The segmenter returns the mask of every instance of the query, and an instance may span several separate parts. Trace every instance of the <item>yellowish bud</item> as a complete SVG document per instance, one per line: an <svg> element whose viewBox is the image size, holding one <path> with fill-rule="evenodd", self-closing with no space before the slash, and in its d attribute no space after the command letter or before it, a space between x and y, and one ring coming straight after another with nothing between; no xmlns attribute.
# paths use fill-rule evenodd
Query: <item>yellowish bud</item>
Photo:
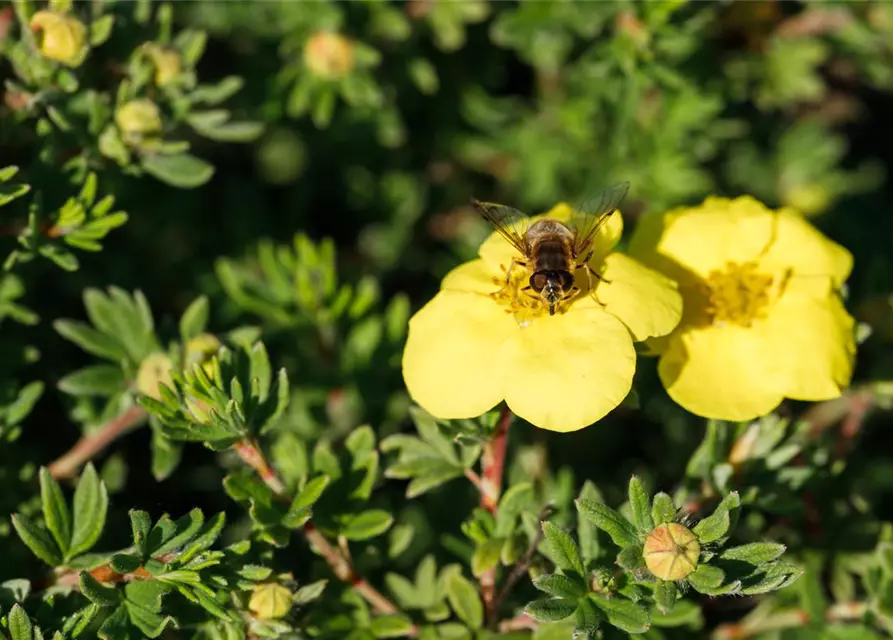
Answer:
<svg viewBox="0 0 893 640"><path fill-rule="evenodd" d="M292 592L283 585L275 583L263 583L255 586L249 601L249 609L257 619L276 619L284 617L292 607Z"/></svg>
<svg viewBox="0 0 893 640"><path fill-rule="evenodd" d="M212 359L218 352L223 343L213 334L203 333L189 340L185 346L185 364L187 368L191 368L194 364L202 364L202 368L209 377L213 376Z"/></svg>
<svg viewBox="0 0 893 640"><path fill-rule="evenodd" d="M136 385L139 392L160 401L159 385L162 383L171 388L172 384L171 370L173 366L171 359L164 353L157 352L149 355L141 362L137 376Z"/></svg>
<svg viewBox="0 0 893 640"><path fill-rule="evenodd" d="M306 44L304 51L304 60L306 65L314 75L327 79L338 79L348 75L353 68L354 62L354 45L349 39L339 34L324 32L318 32L311 37Z"/></svg>
<svg viewBox="0 0 893 640"><path fill-rule="evenodd" d="M41 9L33 15L30 22L30 26L35 35L40 52L44 57L61 63L67 66L76 67L82 63L88 50L87 41L87 31L85 25L75 17Z"/></svg>
<svg viewBox="0 0 893 640"><path fill-rule="evenodd" d="M646 566L651 573L661 580L670 581L682 580L697 569L700 552L700 544L696 536L686 527L677 523L667 523L657 527L649 534L644 544L643 553Z"/></svg>
<svg viewBox="0 0 893 640"><path fill-rule="evenodd" d="M136 99L122 105L115 111L115 122L127 141L132 141L159 133L162 129L162 122L159 108L150 99Z"/></svg>
<svg viewBox="0 0 893 640"><path fill-rule="evenodd" d="M146 52L153 64L155 68L154 80L156 85L160 87L167 86L177 79L182 70L182 66L180 54L176 51L151 44L146 46Z"/></svg>

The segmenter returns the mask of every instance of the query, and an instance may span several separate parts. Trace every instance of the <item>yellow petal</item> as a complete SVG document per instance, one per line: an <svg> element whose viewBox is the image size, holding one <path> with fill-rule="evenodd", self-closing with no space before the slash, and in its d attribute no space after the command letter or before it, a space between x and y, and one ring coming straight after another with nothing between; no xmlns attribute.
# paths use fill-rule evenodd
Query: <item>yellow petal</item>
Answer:
<svg viewBox="0 0 893 640"><path fill-rule="evenodd" d="M488 263L481 259L477 259L461 264L450 271L441 282L441 290L447 290L473 292L486 295L498 291L504 284L505 274L490 267Z"/></svg>
<svg viewBox="0 0 893 640"><path fill-rule="evenodd" d="M774 305L769 316L759 330L766 332L784 376L783 391L786 397L807 401L819 401L838 397L843 389L849 385L853 369L855 352L854 319L848 314L837 296L829 295L823 301L810 296L786 293Z"/></svg>
<svg viewBox="0 0 893 640"><path fill-rule="evenodd" d="M516 333L505 344L501 353L503 368L501 372L507 405L519 416L539 428L562 432L579 430L601 419L624 399L630 390L635 369L635 353L629 332L617 318L599 309L573 309L567 313L540 318Z"/></svg>
<svg viewBox="0 0 893 640"><path fill-rule="evenodd" d="M853 258L849 251L826 237L800 215L789 209L782 209L772 217L772 233L768 251L760 261L762 266L770 270L781 270L792 267L795 274L801 277L816 276L830 276L838 288L846 279L852 270Z"/></svg>
<svg viewBox="0 0 893 640"><path fill-rule="evenodd" d="M491 298L479 294L453 291L441 291L411 318L402 362L404 381L413 400L434 416L444 419L472 418L486 412L502 400L503 381L499 355L503 343L520 330L512 316Z"/></svg>
<svg viewBox="0 0 893 640"><path fill-rule="evenodd" d="M766 414L776 408L783 398L785 391L779 383L781 376L770 343L761 332L737 326L711 327L704 328L689 328L672 337L658 364L659 376L668 393L675 402L694 414L709 418L737 421L750 420Z"/></svg>
<svg viewBox="0 0 893 640"><path fill-rule="evenodd" d="M682 299L675 282L622 253L612 253L604 260L604 268L600 275L605 279L597 284L595 292L598 301L605 305L604 310L619 318L629 329L635 341L642 341L647 338L669 334L677 325L682 315ZM583 307L601 306L591 295L583 295L575 305ZM582 270L577 277L587 277Z"/></svg>

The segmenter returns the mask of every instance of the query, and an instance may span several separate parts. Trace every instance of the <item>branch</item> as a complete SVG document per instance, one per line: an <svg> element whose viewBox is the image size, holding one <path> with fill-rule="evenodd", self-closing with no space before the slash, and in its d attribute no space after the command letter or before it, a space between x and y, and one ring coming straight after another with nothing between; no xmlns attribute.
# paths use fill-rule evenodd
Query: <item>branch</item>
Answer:
<svg viewBox="0 0 893 640"><path fill-rule="evenodd" d="M811 618L809 613L801 609L783 609L767 615L763 615L735 623L727 623L719 625L711 635L712 640L743 640L767 632L801 627L809 623ZM858 621L863 617L868 609L867 604L860 602L841 602L830 606L824 615L825 623L842 623Z"/></svg>
<svg viewBox="0 0 893 640"><path fill-rule="evenodd" d="M392 602L355 571L350 562L338 548L328 541L312 522L308 521L302 528L302 532L313 550L323 558L338 579L348 584L380 614L395 614L400 611ZM267 461L257 442L252 439L246 439L237 443L233 448L242 460L253 469L277 497L290 502L285 485ZM414 626L408 635L415 637L418 632Z"/></svg>
<svg viewBox="0 0 893 640"><path fill-rule="evenodd" d="M540 527L530 543L524 555L515 565L512 571L507 578L502 588L493 601L492 612L495 616L499 606L505 599L515 585L528 570L536 553L538 547L544 536L542 527ZM553 506L548 505L541 510L537 520L541 523L549 517L553 511Z"/></svg>
<svg viewBox="0 0 893 640"><path fill-rule="evenodd" d="M95 431L81 437L71 449L49 465L50 474L57 479L67 479L75 476L82 465L91 460L117 439L129 431L143 424L148 417L146 412L139 406L133 406Z"/></svg>

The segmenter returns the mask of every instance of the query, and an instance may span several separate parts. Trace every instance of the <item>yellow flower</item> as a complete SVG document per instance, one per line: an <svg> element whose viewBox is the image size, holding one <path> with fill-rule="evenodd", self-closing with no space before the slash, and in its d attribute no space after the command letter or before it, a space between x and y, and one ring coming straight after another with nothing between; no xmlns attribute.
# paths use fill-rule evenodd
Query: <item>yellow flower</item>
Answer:
<svg viewBox="0 0 893 640"><path fill-rule="evenodd" d="M159 46L153 43L145 45L145 50L152 62L155 68L154 81L157 86L162 87L173 83L180 75L182 71L182 64L180 55L177 51Z"/></svg>
<svg viewBox="0 0 893 640"><path fill-rule="evenodd" d="M456 267L443 280L440 292L411 318L403 360L403 376L412 399L434 416L447 420L479 416L504 400L512 411L535 426L561 432L575 431L597 421L618 405L629 392L636 364L633 342L667 334L677 325L681 315L681 298L673 282L623 254L610 252L622 233L622 218L617 212L596 238L591 266L604 280L595 285L596 300L589 294L585 271L578 271L576 281L583 289L550 317L539 303L522 304L518 291L528 280L523 268L515 268L509 292L501 292L507 266L519 252L495 232L479 248L480 258ZM561 203L545 215L560 220L568 220L572 209Z"/></svg>
<svg viewBox="0 0 893 640"><path fill-rule="evenodd" d="M161 132L163 125L159 108L155 103L148 99L136 99L127 102L116 109L115 116L115 122L127 141L135 143L144 138L153 136Z"/></svg>
<svg viewBox="0 0 893 640"><path fill-rule="evenodd" d="M71 67L78 67L85 58L88 50L86 26L76 18L52 11L42 10L35 13L30 20L30 28L35 34L41 54L46 58L51 59Z"/></svg>
<svg viewBox="0 0 893 640"><path fill-rule="evenodd" d="M275 583L261 583L254 586L249 602L249 610L259 619L265 620L282 618L292 609L292 592L285 586Z"/></svg>
<svg viewBox="0 0 893 640"><path fill-rule="evenodd" d="M770 210L749 196L735 199L709 198L699 207L675 209L663 215L644 217L631 240L630 254L679 282L685 305L683 319L672 335L650 343L660 356L659 375L670 396L689 411L708 418L746 421L773 411L784 398L815 401L838 397L851 378L855 350L854 323L841 302L839 290L852 268L852 257L848 251L825 237L792 209Z"/></svg>
<svg viewBox="0 0 893 640"><path fill-rule="evenodd" d="M354 46L351 40L337 33L323 32L317 32L307 41L304 51L304 61L309 70L316 76L326 79L337 79L342 78L349 74L354 65Z"/></svg>

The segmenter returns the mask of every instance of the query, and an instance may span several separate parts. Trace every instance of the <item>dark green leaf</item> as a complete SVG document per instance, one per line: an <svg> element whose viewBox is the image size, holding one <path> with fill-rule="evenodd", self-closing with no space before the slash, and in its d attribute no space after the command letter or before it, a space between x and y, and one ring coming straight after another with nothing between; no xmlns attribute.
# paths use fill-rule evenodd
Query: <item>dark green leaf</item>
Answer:
<svg viewBox="0 0 893 640"><path fill-rule="evenodd" d="M214 167L206 162L187 153L182 153L171 155L151 155L143 157L141 163L146 172L163 182L178 188L194 188L202 185L209 181L214 173Z"/></svg>
<svg viewBox="0 0 893 640"><path fill-rule="evenodd" d="M590 594L589 598L605 615L610 624L630 634L637 634L646 632L651 626L650 617L646 609L631 601L622 597L607 597L596 594Z"/></svg>
<svg viewBox="0 0 893 640"><path fill-rule="evenodd" d="M588 599L584 599L578 602L578 606L575 617L576 623L573 636L574 640L596 640L598 631L604 617L599 609Z"/></svg>
<svg viewBox="0 0 893 640"><path fill-rule="evenodd" d="M572 571L581 576L585 575L585 571L578 547L569 534L553 523L546 521L541 523L546 548L550 557L556 565L565 572Z"/></svg>
<svg viewBox="0 0 893 640"><path fill-rule="evenodd" d="M341 532L348 540L365 540L379 535L385 532L391 525L393 521L393 516L389 513L383 510L377 509L373 509L358 513L351 518Z"/></svg>
<svg viewBox="0 0 893 640"><path fill-rule="evenodd" d="M177 520L169 534L160 536L156 541L154 534L155 530L150 533L150 554L156 557L183 547L197 534L204 524L204 517L200 509L195 508Z"/></svg>
<svg viewBox="0 0 893 640"><path fill-rule="evenodd" d="M74 497L74 526L69 556L74 557L90 550L99 538L105 525L108 503L108 497L106 487L100 480L92 463L88 463L80 477Z"/></svg>
<svg viewBox="0 0 893 640"><path fill-rule="evenodd" d="M666 614L672 610L675 604L677 595L677 587L675 582L669 581L658 580L655 586L654 595L656 604L661 613Z"/></svg>
<svg viewBox="0 0 893 640"><path fill-rule="evenodd" d="M96 605L103 607L108 607L117 605L122 600L122 595L120 591L114 587L106 586L97 581L89 572L84 571L79 574L79 583L80 589L84 596Z"/></svg>
<svg viewBox="0 0 893 640"><path fill-rule="evenodd" d="M673 522L676 516L676 508L671 497L667 493L659 492L654 496L651 514L655 526L662 524Z"/></svg>
<svg viewBox="0 0 893 640"><path fill-rule="evenodd" d="M151 520L149 514L144 511L134 509L129 512L131 523L134 546L142 557L146 557L148 550L147 546L148 538L151 526Z"/></svg>
<svg viewBox="0 0 893 640"><path fill-rule="evenodd" d="M573 599L580 597L587 592L587 586L581 578L573 574L568 575L556 574L544 574L537 577L533 582L534 586L538 589L550 595L555 596Z"/></svg>
<svg viewBox="0 0 893 640"><path fill-rule="evenodd" d="M579 512L600 529L606 532L611 538L615 545L622 547L629 546L639 541L635 527L618 513L606 505L582 499L577 499L576 504Z"/></svg>
<svg viewBox="0 0 893 640"><path fill-rule="evenodd" d="M527 604L524 610L526 614L535 620L543 623L559 621L572 615L577 608L577 604L576 600L568 600L561 598L549 598L534 601Z"/></svg>
<svg viewBox="0 0 893 640"><path fill-rule="evenodd" d="M731 519L730 510L737 509L740 505L740 499L737 492L732 492L725 497L712 514L698 523L692 530L698 537L702 543L714 542L722 538L728 533L731 523Z"/></svg>
<svg viewBox="0 0 893 640"><path fill-rule="evenodd" d="M137 570L141 564L141 558L133 555L125 554L116 554L112 556L110 563L111 568L117 572L123 574L127 574Z"/></svg>
<svg viewBox="0 0 893 640"><path fill-rule="evenodd" d="M459 619L473 629L479 629L483 624L483 606L476 586L467 579L458 571L454 571L448 578L446 584L446 593L451 607Z"/></svg>
<svg viewBox="0 0 893 640"><path fill-rule="evenodd" d="M649 497L640 479L636 476L632 476L629 482L628 489L628 497L634 525L639 531L648 533L654 526L651 514L651 506Z"/></svg>
<svg viewBox="0 0 893 640"><path fill-rule="evenodd" d="M782 544L767 542L752 543L729 548L722 551L720 558L724 560L734 560L746 562L752 564L760 564L773 561L779 557L784 553L786 547Z"/></svg>
<svg viewBox="0 0 893 640"><path fill-rule="evenodd" d="M63 555L67 556L72 534L70 510L59 485L45 466L40 468L40 481L42 510L46 524Z"/></svg>
<svg viewBox="0 0 893 640"><path fill-rule="evenodd" d="M35 525L31 521L21 514L13 514L11 518L14 528L21 539L36 556L52 567L58 567L62 562L62 557L56 545L48 533Z"/></svg>
<svg viewBox="0 0 893 640"><path fill-rule="evenodd" d="M104 621L98 632L99 637L103 640L136 640L131 633L131 628L128 613L124 604L122 604Z"/></svg>

